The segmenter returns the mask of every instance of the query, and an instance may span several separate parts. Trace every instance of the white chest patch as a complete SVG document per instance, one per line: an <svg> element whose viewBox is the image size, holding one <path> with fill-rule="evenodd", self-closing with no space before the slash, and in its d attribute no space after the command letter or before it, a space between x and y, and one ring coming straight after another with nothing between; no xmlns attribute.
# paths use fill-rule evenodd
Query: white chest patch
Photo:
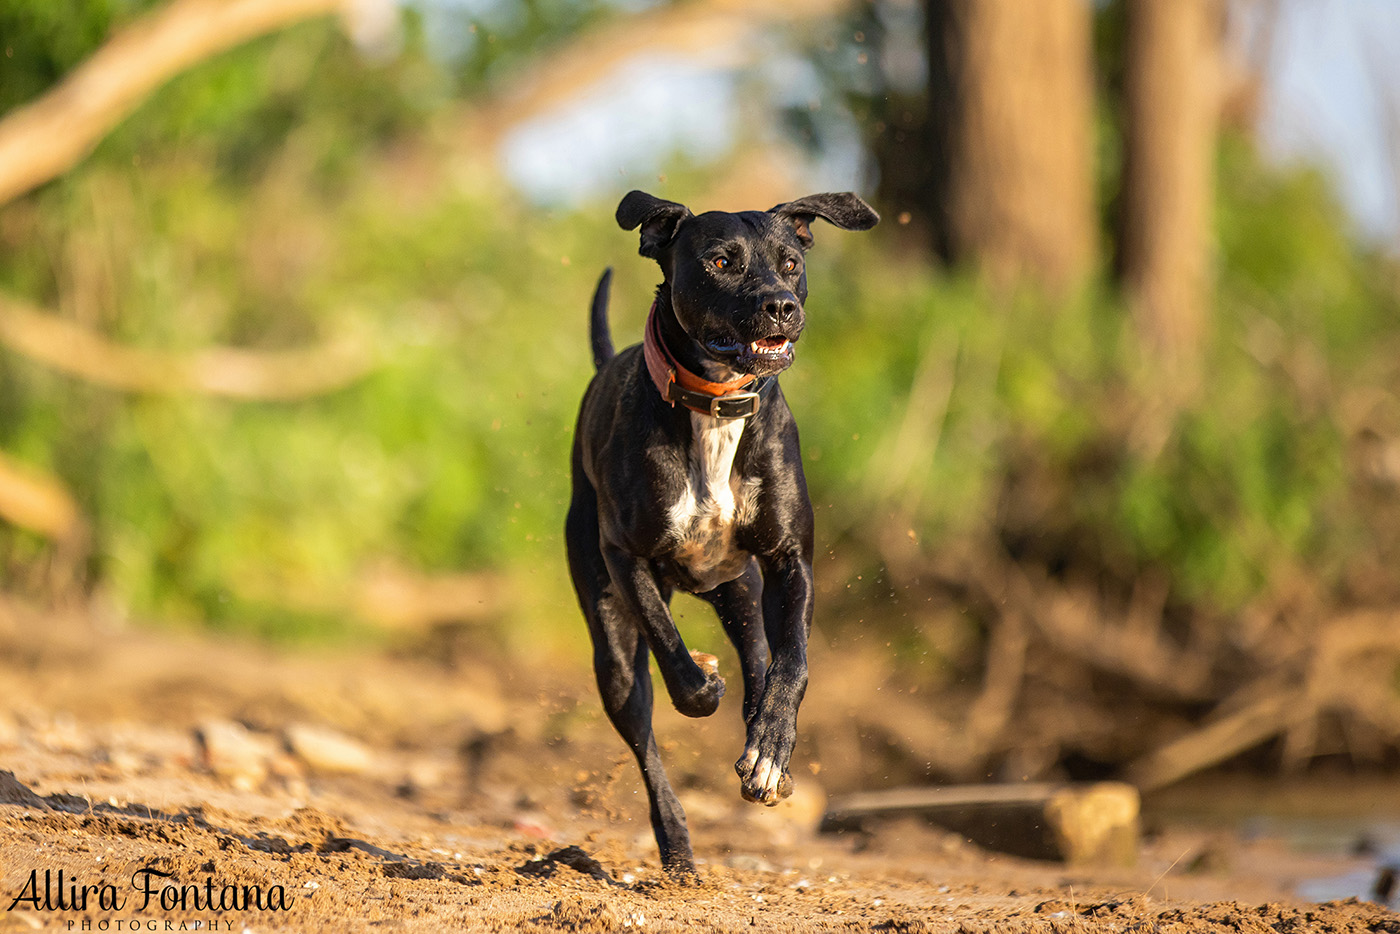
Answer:
<svg viewBox="0 0 1400 934"><path fill-rule="evenodd" d="M676 543L672 557L700 583L713 585L736 577L748 559L748 554L736 546L735 529L748 520L758 500L759 481L755 479L744 482L734 472L734 458L747 420L741 419L719 419L691 412L693 439L689 454L686 486L680 498L668 510L669 525Z"/></svg>

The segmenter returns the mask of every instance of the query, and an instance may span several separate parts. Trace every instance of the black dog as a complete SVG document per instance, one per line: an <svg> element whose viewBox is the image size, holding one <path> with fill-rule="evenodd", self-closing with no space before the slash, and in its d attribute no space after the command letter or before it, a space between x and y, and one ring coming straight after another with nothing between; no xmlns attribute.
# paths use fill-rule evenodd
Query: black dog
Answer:
<svg viewBox="0 0 1400 934"><path fill-rule="evenodd" d="M591 335L596 374L584 395L572 455L573 496L565 527L571 575L593 639L595 674L607 714L639 761L650 802L650 815L663 865L673 876L695 874L684 813L665 775L651 726L652 694L648 657L653 653L674 707L688 717L714 713L725 688L714 656L686 651L668 607L674 587L697 594L711 604L741 658L747 742L736 766L744 799L774 805L793 791L788 767L795 739L797 711L807 684L806 646L812 615L813 516L801 464L797 429L775 376L789 366L805 321L805 251L813 244L809 226L817 216L847 230L870 229L879 216L855 194L817 194L761 212L692 214L685 206L633 190L621 202L615 215L622 229L640 228L640 254L658 261L664 275L649 317L645 342L614 355L606 315L610 270L604 273L592 302Z"/></svg>

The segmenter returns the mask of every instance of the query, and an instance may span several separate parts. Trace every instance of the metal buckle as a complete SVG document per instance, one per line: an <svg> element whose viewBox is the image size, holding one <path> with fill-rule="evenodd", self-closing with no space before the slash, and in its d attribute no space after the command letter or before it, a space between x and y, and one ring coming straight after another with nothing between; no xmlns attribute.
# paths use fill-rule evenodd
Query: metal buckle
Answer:
<svg viewBox="0 0 1400 934"><path fill-rule="evenodd" d="M760 406L760 398L757 392L736 392L712 398L710 405L710 416L717 418L747 418L756 415ZM720 412L721 405L727 403L741 405L747 403L747 411L740 411Z"/></svg>

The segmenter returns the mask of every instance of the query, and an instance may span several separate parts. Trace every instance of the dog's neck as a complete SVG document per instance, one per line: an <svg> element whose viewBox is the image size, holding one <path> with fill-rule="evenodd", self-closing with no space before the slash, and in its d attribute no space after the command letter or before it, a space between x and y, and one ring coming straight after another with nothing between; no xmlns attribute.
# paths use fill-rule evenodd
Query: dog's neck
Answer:
<svg viewBox="0 0 1400 934"><path fill-rule="evenodd" d="M746 419L758 413L761 396L748 387L755 385L755 375L741 374L735 379L719 382L708 379L682 363L670 349L662 333L660 316L655 302L648 315L643 350L645 367L661 398L673 406L678 405L712 419Z"/></svg>
<svg viewBox="0 0 1400 934"><path fill-rule="evenodd" d="M727 383L740 379L745 375L710 356L701 343L690 336L681 326L672 307L669 289L663 285L657 292L655 312L658 322L661 336L667 350L677 363L704 380L715 383Z"/></svg>

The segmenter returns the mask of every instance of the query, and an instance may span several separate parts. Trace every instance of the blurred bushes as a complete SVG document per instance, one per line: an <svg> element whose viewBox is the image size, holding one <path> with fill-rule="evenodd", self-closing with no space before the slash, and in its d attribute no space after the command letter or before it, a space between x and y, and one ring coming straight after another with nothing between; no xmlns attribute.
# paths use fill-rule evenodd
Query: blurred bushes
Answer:
<svg viewBox="0 0 1400 934"><path fill-rule="evenodd" d="M564 570L561 535L572 419L589 374L585 307L600 269L616 264L612 317L618 346L636 340L657 273L613 222L611 202L566 216L531 211L454 167L460 158L433 141L451 89L410 27L405 54L382 66L361 63L332 24L306 25L213 62L166 88L77 171L0 213L0 285L125 343L180 352L217 343L260 348L301 346L351 331L373 338L382 365L367 380L336 394L289 404L125 395L54 374L0 350L0 449L63 477L95 525L90 579L140 615L198 620L282 636L341 632L355 610L346 597L366 570L384 562L427 571L490 570L512 579L511 619L572 631L578 628ZM1385 555L1398 534L1356 478L1354 401L1370 387L1394 391L1394 271L1350 241L1345 219L1316 174L1264 169L1243 141L1221 146L1217 314L1201 387L1183 395L1140 355L1123 306L1105 288L1053 309L1030 294L1001 300L893 251L886 240L819 230L812 259L810 325L784 387L799 420L824 548L842 556L819 573L848 577L857 601L877 594L893 536L928 552L986 541L1059 574L1096 576L1123 589L1148 571L1170 579L1173 598L1211 610L1235 610L1298 577L1338 599L1355 599L1357 556ZM41 542L0 528L0 568L16 569L43 554Z"/></svg>
<svg viewBox="0 0 1400 934"><path fill-rule="evenodd" d="M1113 295L1099 292L1054 309L1028 295L1001 301L967 284L912 270L891 272L877 245L859 244L864 262L846 263L812 287L819 303L834 292L859 310L833 327L814 327L803 364L791 376L815 489L832 504L837 533L857 542L889 541L890 523L938 548L993 546L1062 576L1083 578L1125 596L1143 574L1166 575L1173 599L1212 613L1232 612L1268 595L1307 589L1329 602L1394 599L1377 562L1397 535L1392 513L1375 508L1394 488L1394 477L1364 477L1355 449L1359 431L1384 450L1397 441L1393 425L1366 429L1361 400L1394 404L1397 301L1393 261L1359 248L1322 178L1311 170L1269 170L1240 139L1227 139L1221 148L1216 315L1200 386L1184 390L1141 353L1125 309ZM822 386L842 387L823 398Z"/></svg>

